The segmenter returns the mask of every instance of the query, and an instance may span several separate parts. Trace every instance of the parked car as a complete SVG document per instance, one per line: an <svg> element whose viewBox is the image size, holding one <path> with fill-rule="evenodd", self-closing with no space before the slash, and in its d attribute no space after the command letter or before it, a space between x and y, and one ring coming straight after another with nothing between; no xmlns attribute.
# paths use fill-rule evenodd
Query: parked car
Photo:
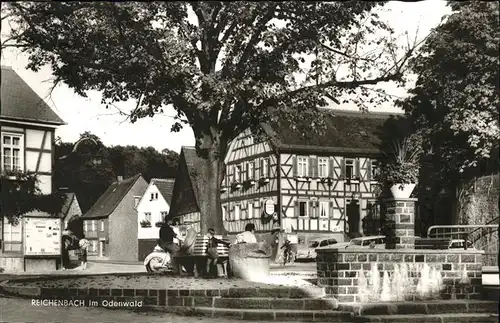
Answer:
<svg viewBox="0 0 500 323"><path fill-rule="evenodd" d="M370 248L370 244L373 243L375 244L375 248L380 249L384 249L385 247L385 243L386 237L381 235L379 236L366 236L352 239L346 247L347 248Z"/></svg>
<svg viewBox="0 0 500 323"><path fill-rule="evenodd" d="M299 245L297 252L296 259L311 260L315 260L317 255L315 249L321 247L327 247L332 245L337 244L337 240L332 238L328 238L326 237L324 238L320 238L314 239L309 241L307 245Z"/></svg>

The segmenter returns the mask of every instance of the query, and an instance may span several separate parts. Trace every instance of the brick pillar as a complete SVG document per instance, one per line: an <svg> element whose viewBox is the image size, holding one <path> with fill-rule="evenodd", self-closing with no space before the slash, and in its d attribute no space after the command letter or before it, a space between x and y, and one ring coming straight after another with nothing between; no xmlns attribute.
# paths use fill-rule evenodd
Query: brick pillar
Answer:
<svg viewBox="0 0 500 323"><path fill-rule="evenodd" d="M415 202L418 200L414 198L402 199L396 199L392 198L385 200L386 206L386 212L383 227L383 232L386 236L386 249L415 248Z"/></svg>

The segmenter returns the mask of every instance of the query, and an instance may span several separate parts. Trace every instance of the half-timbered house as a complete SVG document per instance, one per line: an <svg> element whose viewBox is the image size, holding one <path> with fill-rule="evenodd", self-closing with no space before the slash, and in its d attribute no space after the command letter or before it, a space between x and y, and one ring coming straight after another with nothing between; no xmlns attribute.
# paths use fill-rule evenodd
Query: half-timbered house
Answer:
<svg viewBox="0 0 500 323"><path fill-rule="evenodd" d="M34 173L38 180L38 187L42 194L51 194L55 188L52 179L54 160L54 137L56 128L64 124L63 120L54 112L12 68L1 66L0 144L0 163L1 171L5 173L13 172ZM24 215L19 223L11 224L5 216L0 222L1 241L0 254L0 267L14 271L50 269L55 269L60 257L61 218L42 212L34 211Z"/></svg>
<svg viewBox="0 0 500 323"><path fill-rule="evenodd" d="M325 110L324 116L327 127L321 136L304 136L288 124L262 125L270 140L256 140L249 131L243 132L231 144L225 159L226 175L221 193L223 217L226 229L231 233L243 232L246 223L254 223L258 232L268 232L275 228L297 233L302 243L319 236L330 236L342 242L350 236L376 233L379 227L380 210L376 195L377 185L375 178L378 171L377 161L382 155L381 147L393 138L390 133L401 127L402 119L387 114L377 113L365 113Z"/></svg>

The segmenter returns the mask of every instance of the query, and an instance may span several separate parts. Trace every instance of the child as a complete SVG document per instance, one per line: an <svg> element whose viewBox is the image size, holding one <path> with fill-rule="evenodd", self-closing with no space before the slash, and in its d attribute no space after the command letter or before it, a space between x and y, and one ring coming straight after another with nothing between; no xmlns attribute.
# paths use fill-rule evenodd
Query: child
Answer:
<svg viewBox="0 0 500 323"><path fill-rule="evenodd" d="M229 247L230 243L221 240L214 237L215 233L215 230L211 227L208 231L208 237L209 239L207 247L207 255L208 259L207 260L206 273L209 277L210 275L212 266L217 265L219 257L217 249L219 243L221 243ZM224 275L226 275L226 270L227 269L223 268L224 272Z"/></svg>
<svg viewBox="0 0 500 323"><path fill-rule="evenodd" d="M83 236L81 240L79 242L80 252L79 259L81 262L82 271L83 269L84 271L87 267L87 249L89 245L89 241Z"/></svg>

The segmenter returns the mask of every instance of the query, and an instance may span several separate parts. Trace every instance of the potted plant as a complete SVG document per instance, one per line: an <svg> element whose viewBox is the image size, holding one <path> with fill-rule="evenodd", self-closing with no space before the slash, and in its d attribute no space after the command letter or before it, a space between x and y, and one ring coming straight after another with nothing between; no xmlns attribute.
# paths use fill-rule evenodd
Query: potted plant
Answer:
<svg viewBox="0 0 500 323"><path fill-rule="evenodd" d="M147 220L142 220L140 223L141 227L151 227L151 222Z"/></svg>
<svg viewBox="0 0 500 323"><path fill-rule="evenodd" d="M159 221L155 223L156 228L157 227L161 227L162 226L164 222L160 221Z"/></svg>
<svg viewBox="0 0 500 323"><path fill-rule="evenodd" d="M400 141L394 143L392 152L387 156L389 157L386 164L382 168L380 175L381 182L388 186L394 198L409 198L413 191L418 181L420 165L420 158L422 150L419 139L415 134Z"/></svg>

